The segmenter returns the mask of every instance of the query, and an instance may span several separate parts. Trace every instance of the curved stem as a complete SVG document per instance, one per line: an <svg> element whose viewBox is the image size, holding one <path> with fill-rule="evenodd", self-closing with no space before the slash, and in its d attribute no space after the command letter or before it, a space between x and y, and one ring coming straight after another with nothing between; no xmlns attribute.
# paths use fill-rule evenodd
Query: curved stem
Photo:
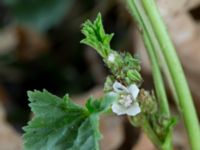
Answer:
<svg viewBox="0 0 200 150"><path fill-rule="evenodd" d="M151 63L152 70L153 74L155 88L156 90L156 94L159 101L159 107L162 115L169 117L170 117L170 112L164 84L162 76L159 65L159 61L156 55L156 50L159 51L160 49L159 43L158 42L156 38L152 28L147 17L146 16L144 10L141 6L141 5L140 1L135 0L135 1L130 0L128 1L129 7L136 20L140 26L141 28L141 34L143 37L144 42L147 49L146 49L150 59ZM172 134L170 130L169 133L168 133L170 137L168 141L166 141L165 145L161 145L164 143L160 142L160 143L153 141L151 137L152 132L151 131L146 129L146 132L150 138L154 143L156 145L162 149L164 150L165 149L167 150L172 149ZM142 128L146 128L143 124Z"/></svg>
<svg viewBox="0 0 200 150"><path fill-rule="evenodd" d="M138 22L141 27L142 27L141 34L143 37L144 42L147 49L146 49L150 59L153 75L155 88L157 97L159 101L160 108L163 114L165 114L168 118L170 115L170 114L168 102L165 90L165 88L161 72L159 66L159 62L156 56L155 48L159 50L159 45L153 32L151 32L151 26L150 26L144 13L144 11L140 5L140 1L134 0L136 1L129 0L128 3L132 13Z"/></svg>
<svg viewBox="0 0 200 150"><path fill-rule="evenodd" d="M148 15L150 21L155 33L158 40L162 48L162 52L167 63L168 69L169 67L170 74L174 83L176 92L178 97L181 109L181 113L182 113L189 138L190 143L193 150L199 150L200 148L200 129L198 120L191 94L186 80L182 67L180 63L174 47L163 22L160 15L155 3L154 0L142 0L143 5L147 15Z"/></svg>
<svg viewBox="0 0 200 150"><path fill-rule="evenodd" d="M159 65L159 61L157 57L156 56L156 50L159 51L160 49L159 44L154 34L150 24L148 18L147 18L143 8L141 6L141 2L136 0L135 2L136 6L137 11L138 9L138 14L141 20L141 22L143 26L144 31L142 33L143 38L145 46L147 47L146 51L147 51L151 64L153 75L154 83L156 91L156 94L159 101L160 109L163 114L168 117L170 117L170 113L168 101L165 88L164 83Z"/></svg>

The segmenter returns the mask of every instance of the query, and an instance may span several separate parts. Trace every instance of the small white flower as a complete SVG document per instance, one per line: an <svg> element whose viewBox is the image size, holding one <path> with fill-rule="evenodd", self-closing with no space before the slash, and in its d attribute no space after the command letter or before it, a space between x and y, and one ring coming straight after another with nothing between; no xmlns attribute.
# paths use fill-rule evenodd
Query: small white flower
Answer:
<svg viewBox="0 0 200 150"><path fill-rule="evenodd" d="M108 61L112 63L114 63L115 59L115 54L114 53L110 53L108 57Z"/></svg>
<svg viewBox="0 0 200 150"><path fill-rule="evenodd" d="M118 95L119 97L118 101L115 101L112 105L112 111L118 115L121 115L126 114L130 116L134 116L141 112L141 110L137 101L136 100L137 97L139 93L139 88L134 84L130 85L128 88L124 86L120 83L116 81L113 85L113 89L114 91L113 93Z"/></svg>

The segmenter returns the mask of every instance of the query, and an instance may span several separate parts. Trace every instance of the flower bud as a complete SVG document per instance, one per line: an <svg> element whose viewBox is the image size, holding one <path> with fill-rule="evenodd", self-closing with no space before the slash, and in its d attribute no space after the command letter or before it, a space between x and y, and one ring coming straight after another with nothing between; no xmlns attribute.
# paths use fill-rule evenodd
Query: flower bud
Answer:
<svg viewBox="0 0 200 150"><path fill-rule="evenodd" d="M143 112L147 114L152 114L156 113L158 109L157 106L157 102L155 97L153 93L151 94L147 91L146 91L143 89L142 88L138 97L138 100L140 104L142 111Z"/></svg>

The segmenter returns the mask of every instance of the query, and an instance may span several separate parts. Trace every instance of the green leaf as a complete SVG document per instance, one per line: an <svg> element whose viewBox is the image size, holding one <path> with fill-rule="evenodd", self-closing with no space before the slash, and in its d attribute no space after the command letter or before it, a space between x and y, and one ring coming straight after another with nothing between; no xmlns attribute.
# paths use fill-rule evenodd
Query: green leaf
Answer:
<svg viewBox="0 0 200 150"><path fill-rule="evenodd" d="M70 9L71 5L73 4L74 0L3 0L3 1L10 9L12 14L15 18L17 22L23 25L34 28L34 30L44 31L55 25L67 14Z"/></svg>
<svg viewBox="0 0 200 150"><path fill-rule="evenodd" d="M105 112L109 109L110 109L111 104L116 100L118 99L117 96L119 95L111 93L110 95L109 93L105 95L103 99L99 100L95 100L92 96L86 103L86 107L89 111L91 113L101 113Z"/></svg>
<svg viewBox="0 0 200 150"><path fill-rule="evenodd" d="M165 130L166 134L165 132L166 135L162 145L163 148L166 148L170 146L172 132L178 121L178 118L177 117L174 117L170 118L167 122L165 126L167 127L165 127L166 129L165 128L166 132Z"/></svg>
<svg viewBox="0 0 200 150"><path fill-rule="evenodd" d="M33 118L24 129L25 133L23 137L24 141L24 149L27 150L98 150L99 146L98 142L101 137L99 130L99 117L102 112L109 108L114 99L110 95L99 101L93 99L88 101L85 108L76 104L70 100L67 95L62 98L60 98L44 90L43 92L37 91L32 92L28 92L29 101L31 102L29 106L30 106L34 114ZM99 104L94 106L94 102Z"/></svg>
<svg viewBox="0 0 200 150"><path fill-rule="evenodd" d="M80 42L83 43L92 47L97 50L97 51L101 56L105 58L109 53L111 50L110 46L110 42L114 34L107 34L105 33L101 17L101 14L99 13L96 19L93 23L89 20L86 21L83 25L82 32L85 36L85 39L84 39Z"/></svg>

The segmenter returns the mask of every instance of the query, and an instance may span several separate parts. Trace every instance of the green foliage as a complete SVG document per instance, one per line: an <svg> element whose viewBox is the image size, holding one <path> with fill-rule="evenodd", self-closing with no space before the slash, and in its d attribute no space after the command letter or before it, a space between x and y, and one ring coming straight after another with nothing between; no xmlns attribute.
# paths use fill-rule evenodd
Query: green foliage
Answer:
<svg viewBox="0 0 200 150"><path fill-rule="evenodd" d="M85 39L84 39L80 42L83 43L94 48L101 56L103 59L105 63L110 70L113 76L112 77L110 77L114 79L109 81L117 80L120 81L125 85L129 85L135 83L140 84L142 80L142 79L139 72L141 68L140 67L140 61L136 58L134 58L131 54L127 52L123 53L120 53L111 49L110 44L110 42L113 36L113 34L106 34L103 26L102 19L100 14L99 13L96 19L93 23L89 20L86 21L83 25L82 32L85 36ZM105 89L110 89L110 87L105 87ZM112 86L112 82L108 85Z"/></svg>
<svg viewBox="0 0 200 150"><path fill-rule="evenodd" d="M98 101L92 98L88 100L85 107L80 106L71 101L67 94L64 98L60 98L44 90L43 92L37 91L32 92L28 92L29 101L31 102L29 106L30 106L34 114L33 118L24 129L25 133L23 137L24 139L24 149L27 150L74 150L98 150L99 146L98 142L101 137L99 130L99 115L109 109L111 104L115 99L113 96L109 95L102 99Z"/></svg>
<svg viewBox="0 0 200 150"><path fill-rule="evenodd" d="M46 30L55 25L61 20L64 16L69 11L70 7L74 0L3 0L3 1L11 10L11 11L17 22L23 25L34 28L34 29L42 31Z"/></svg>
<svg viewBox="0 0 200 150"><path fill-rule="evenodd" d="M103 27L101 16L99 13L96 19L93 23L89 20L88 20L83 24L82 33L87 37L80 42L83 43L92 47L97 50L98 53L103 57L107 57L111 50L110 46L110 42L114 34L106 34Z"/></svg>

